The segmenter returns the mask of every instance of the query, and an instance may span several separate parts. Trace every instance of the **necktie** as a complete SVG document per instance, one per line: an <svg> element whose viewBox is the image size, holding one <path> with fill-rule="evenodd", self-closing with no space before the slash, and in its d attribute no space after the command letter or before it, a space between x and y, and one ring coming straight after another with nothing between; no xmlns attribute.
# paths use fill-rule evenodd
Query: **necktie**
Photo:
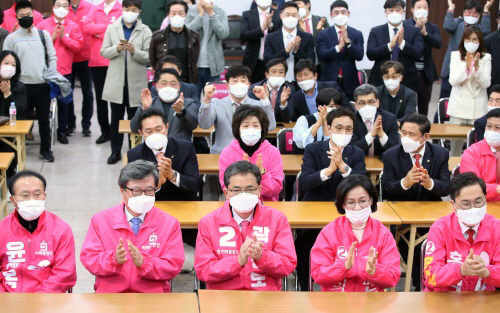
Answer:
<svg viewBox="0 0 500 313"><path fill-rule="evenodd" d="M469 229L468 231L467 229L468 238L467 240L471 246L471 248L474 242L474 237L475 231L473 229Z"/></svg>
<svg viewBox="0 0 500 313"><path fill-rule="evenodd" d="M234 104L233 102L233 113L236 111L241 104L235 102Z"/></svg>
<svg viewBox="0 0 500 313"><path fill-rule="evenodd" d="M476 288L477 283L479 279L479 276L468 276L463 278L462 283L462 290L465 291L474 291ZM471 248L474 242L474 236L475 232L472 228L467 231L468 236L467 240L471 246Z"/></svg>
<svg viewBox="0 0 500 313"><path fill-rule="evenodd" d="M398 61L399 51L400 53L400 49L397 42L396 45L393 49L392 52L392 60L394 61ZM394 28L394 37L397 34L398 30L398 28Z"/></svg>
<svg viewBox="0 0 500 313"><path fill-rule="evenodd" d="M415 166L418 168L422 167L421 166L420 161L419 161L421 157L421 155L417 153L417 154L414 155L415 161Z"/></svg>
<svg viewBox="0 0 500 313"><path fill-rule="evenodd" d="M141 219L136 217L135 217L130 220L132 223L132 229L135 235L137 235L139 231L140 227Z"/></svg>
<svg viewBox="0 0 500 313"><path fill-rule="evenodd" d="M246 234L247 228L250 224L251 223L247 220L245 220L240 223L241 227L242 226L241 230L241 234L243 242L244 242L246 238Z"/></svg>
<svg viewBox="0 0 500 313"><path fill-rule="evenodd" d="M339 31L338 41L340 44L340 41L342 37L342 30ZM343 77L342 67L340 65L339 75L337 76L342 77ZM342 52L343 48L342 50L339 52ZM339 64L342 65L342 63Z"/></svg>
<svg viewBox="0 0 500 313"><path fill-rule="evenodd" d="M164 153L162 152L158 152L160 153L156 154L156 158L159 163L160 159L160 158L164 157Z"/></svg>
<svg viewBox="0 0 500 313"><path fill-rule="evenodd" d="M368 120L364 122L366 126L369 134L372 130L373 128L373 124L370 120ZM371 146L369 148L369 156L374 156L374 143L372 142Z"/></svg>
<svg viewBox="0 0 500 313"><path fill-rule="evenodd" d="M495 153L496 159L496 173L497 183L500 182L500 151L496 151Z"/></svg>
<svg viewBox="0 0 500 313"><path fill-rule="evenodd" d="M305 19L305 24L306 32L310 34L312 33L311 30L309 23L309 19Z"/></svg>
<svg viewBox="0 0 500 313"><path fill-rule="evenodd" d="M264 43L268 33L268 29L266 28L264 32L264 37L262 38L260 50L260 55L263 55L264 47ZM266 12L262 12L261 15L262 23L260 24L264 25L266 22L267 17L267 13Z"/></svg>
<svg viewBox="0 0 500 313"><path fill-rule="evenodd" d="M271 102L273 110L275 110L277 98L278 92L279 91L274 89L272 90L271 91Z"/></svg>

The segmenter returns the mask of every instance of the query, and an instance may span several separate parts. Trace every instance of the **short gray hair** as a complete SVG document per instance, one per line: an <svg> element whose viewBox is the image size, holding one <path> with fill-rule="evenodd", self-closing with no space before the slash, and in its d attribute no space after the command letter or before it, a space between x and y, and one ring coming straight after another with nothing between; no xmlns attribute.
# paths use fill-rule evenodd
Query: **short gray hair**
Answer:
<svg viewBox="0 0 500 313"><path fill-rule="evenodd" d="M224 184L226 188L229 186L231 177L237 175L241 175L252 174L255 176L258 186L261 182L261 176L260 169L256 165L251 163L247 161L241 160L243 161L238 161L233 163L228 167L226 169L224 173Z"/></svg>
<svg viewBox="0 0 500 313"><path fill-rule="evenodd" d="M359 96L374 94L375 98L378 99L378 92L377 88L372 85L368 84L363 84L355 89L354 94L354 101L357 102Z"/></svg>
<svg viewBox="0 0 500 313"><path fill-rule="evenodd" d="M152 162L143 160L136 160L136 161L129 163L123 167L120 173L118 181L119 186L124 189L129 181L140 180L150 176L153 176L156 187L159 182L159 176L156 164Z"/></svg>

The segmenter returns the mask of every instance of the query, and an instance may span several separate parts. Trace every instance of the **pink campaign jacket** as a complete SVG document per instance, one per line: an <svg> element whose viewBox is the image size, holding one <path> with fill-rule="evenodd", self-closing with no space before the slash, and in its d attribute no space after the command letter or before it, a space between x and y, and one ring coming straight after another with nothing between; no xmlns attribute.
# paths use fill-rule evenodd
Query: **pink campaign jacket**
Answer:
<svg viewBox="0 0 500 313"><path fill-rule="evenodd" d="M100 55L100 51L105 33L108 26L116 21L122 14L122 7L121 2L117 1L110 12L106 15L104 11L104 2L91 8L85 20L83 28L84 34L92 36L91 41L89 65L91 67L105 67L109 66L110 60L105 58Z"/></svg>
<svg viewBox="0 0 500 313"><path fill-rule="evenodd" d="M2 24L0 26L1 27L7 30L11 33L13 32L15 26L19 24L17 18L15 10L15 3L11 8L4 10L4 20ZM33 23L34 26L36 26L41 22L43 21L43 17L41 13L35 10L34 9L33 14L34 18Z"/></svg>
<svg viewBox="0 0 500 313"><path fill-rule="evenodd" d="M87 1L80 1L77 9L76 10L76 14L72 7L70 7L69 14L67 15L67 19L71 20L77 24L80 30L80 31L83 35L83 44L80 50L75 53L73 58L73 62L77 62L88 61L90 57L90 50L92 38L89 34L84 34L83 28L86 18L90 11L94 6L93 4Z"/></svg>
<svg viewBox="0 0 500 313"><path fill-rule="evenodd" d="M78 25L69 19L65 19L62 24L64 31L63 37L58 36L54 42L54 47L56 51L57 59L57 69L60 74L67 75L72 73L72 65L74 58L74 54L80 50L83 44L83 37ZM46 30L52 36L53 32L57 25L53 15L41 22L38 26L39 29Z"/></svg>
<svg viewBox="0 0 500 313"><path fill-rule="evenodd" d="M498 185L496 175L497 160L486 140L483 140L472 145L463 152L460 164L460 173L470 172L474 172L477 176L482 178L486 182L487 191L486 195L487 201L500 201L500 194L497 193L496 189Z"/></svg>
<svg viewBox="0 0 500 313"><path fill-rule="evenodd" d="M463 286L467 286L466 290L495 290L495 287L500 287L500 222L494 217L487 214L479 226L477 236L472 248L463 235L456 214L452 213L437 220L430 229L426 249L426 254L424 264L425 283L426 291L461 291ZM476 286L469 286L478 278L470 277L462 277L460 269L461 265L469 253L471 248L478 255L483 259L491 275L486 279L479 278Z"/></svg>
<svg viewBox="0 0 500 313"><path fill-rule="evenodd" d="M267 140L264 140L256 152L248 160L253 164L257 164L258 155L262 154L263 167L266 169L266 173L262 176L261 187L262 185L261 200L264 201L279 201L279 195L281 191L284 177L282 158L278 149L270 144ZM221 185L223 189L225 188L224 181L224 171L234 162L243 160L243 156L245 153L239 144L238 140L234 139L227 147L222 150L219 160L219 176Z"/></svg>
<svg viewBox="0 0 500 313"><path fill-rule="evenodd" d="M64 293L75 285L77 278L75 262L75 250L73 233L69 225L52 213L45 211L39 218L37 229L32 234L19 223L17 210L3 219L0 224L0 292L27 292L50 293Z"/></svg>
<svg viewBox="0 0 500 313"><path fill-rule="evenodd" d="M137 236L135 236L124 213L124 202L114 207L98 213L93 217L83 244L80 259L85 268L97 278L94 287L97 293L141 292L146 293L161 293L170 291L170 281L180 273L184 260L184 250L179 222L173 217L154 207L145 217ZM143 257L143 264L139 269L134 265L128 248L127 239L139 249ZM116 250L121 237L127 252L127 260L122 266L116 262Z"/></svg>
<svg viewBox="0 0 500 313"><path fill-rule="evenodd" d="M311 275L315 282L321 285L322 291L345 292L383 292L385 288L395 287L400 277L400 256L394 239L391 233L381 222L370 217L367 222L361 243L358 242L354 265L349 271L345 267L345 263L348 252L353 242L357 240L352 230L351 224L346 217L342 216L329 223L320 233L311 251ZM366 272L366 261L369 254L369 250L372 246L377 250L378 256L375 273L370 277Z"/></svg>
<svg viewBox="0 0 500 313"><path fill-rule="evenodd" d="M288 276L296 267L297 261L291 229L285 215L278 210L259 204L255 208L254 217L245 234L241 234L238 226L232 215L231 208L227 200L223 207L216 210L201 219L198 225L198 235L196 245L194 266L199 279L207 283L207 289L230 290L245 290L276 291L281 290L281 278ZM265 243L261 258L255 262L250 258L245 266L241 267L238 261L238 256L241 246L244 242L243 237L252 237L252 233L255 233L259 241Z"/></svg>

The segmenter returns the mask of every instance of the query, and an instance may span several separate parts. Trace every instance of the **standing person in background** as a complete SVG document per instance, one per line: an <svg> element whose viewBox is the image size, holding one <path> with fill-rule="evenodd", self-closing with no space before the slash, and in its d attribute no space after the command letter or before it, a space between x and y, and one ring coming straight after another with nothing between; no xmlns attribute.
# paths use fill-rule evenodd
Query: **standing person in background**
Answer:
<svg viewBox="0 0 500 313"><path fill-rule="evenodd" d="M141 18L142 22L150 28L152 32L159 30L161 25L167 14L167 10L168 4L172 2L172 0L143 0L141 12L139 17Z"/></svg>
<svg viewBox="0 0 500 313"><path fill-rule="evenodd" d="M1 27L12 33L18 29L20 25L16 13L16 7L18 3L29 1L31 4L31 0L15 0L14 4L8 9L4 11L4 18L2 23L0 26ZM41 13L33 9L33 25L37 26L42 20L43 22L43 17Z"/></svg>
<svg viewBox="0 0 500 313"><path fill-rule="evenodd" d="M96 140L96 144L101 144L107 142L110 138L110 129L108 109L108 105L107 101L102 99L103 90L107 72L110 61L101 56L100 52L106 30L108 26L116 21L122 14L122 6L118 0L105 0L100 4L93 7L89 12L84 22L84 33L91 36L91 44L89 64L91 70L95 93L98 121L101 131L100 137Z"/></svg>
<svg viewBox="0 0 500 313"><path fill-rule="evenodd" d="M241 21L240 40L247 43L247 45L243 59L242 64L250 68L252 72L252 78L251 83L254 84L266 78L265 75L266 64L264 61L264 51L265 41L268 34L281 29L281 20L279 16L279 12L271 7L271 0L254 0L258 7L244 12L243 13Z"/></svg>
<svg viewBox="0 0 500 313"><path fill-rule="evenodd" d="M492 77L491 86L500 85L500 29L492 33L485 37L485 43L487 51L491 54L492 58ZM500 25L500 10L497 16L497 24ZM490 86L489 92L491 93Z"/></svg>
<svg viewBox="0 0 500 313"><path fill-rule="evenodd" d="M492 110L500 108L500 84L490 86L489 90L488 107L488 112L492 111ZM487 124L487 114L482 117L478 119L474 122L474 127L476 134L476 142L483 140L484 138L485 129Z"/></svg>
<svg viewBox="0 0 500 313"><path fill-rule="evenodd" d="M186 27L201 34L201 43L199 56L197 64L198 68L198 94L202 91L207 82L220 80L220 74L224 71L225 63L222 45L222 41L229 35L229 29L227 16L225 11L221 8L213 4L213 1L207 0L199 0L196 7L190 7L186 21Z"/></svg>
<svg viewBox="0 0 500 313"><path fill-rule="evenodd" d="M289 2L289 0L272 0L272 8L276 10L281 11L285 2ZM251 9L255 9L257 6L258 5L254 2L252 2L250 10ZM193 3L197 2L194 0L192 0ZM188 0L183 0L186 1L190 1Z"/></svg>
<svg viewBox="0 0 500 313"><path fill-rule="evenodd" d="M37 26L53 35L52 39L58 60L57 69L60 74L65 76L68 81L72 81L72 66L74 54L81 49L83 42L83 36L77 24L66 18L69 12L70 0L54 0L52 9L54 14L51 17L44 20ZM69 107L73 107L73 93L64 99L57 99L58 111L58 119L57 140L62 144L68 144L67 134L69 130L68 127L69 117L74 113L69 111Z"/></svg>
<svg viewBox="0 0 500 313"><path fill-rule="evenodd" d="M141 91L147 87L148 80L146 66L149 62L149 51L152 34L148 26L144 25L139 17L142 0L123 0L122 16L108 27L101 48L101 55L111 61L106 77L102 99L111 102L111 125L110 129L111 149L111 154L107 161L108 164L114 164L121 160L121 150L123 142L123 135L118 133L119 121L124 118L125 109L129 120L133 117L137 109L141 104Z"/></svg>
<svg viewBox="0 0 500 313"><path fill-rule="evenodd" d="M463 18L454 18L455 5L452 0L448 0L448 10L446 14L443 27L450 35L447 51L443 62L441 74L442 82L441 87L440 98L450 97L452 87L449 82L451 57L452 52L459 50L461 40L465 29L474 25L480 28L484 36L488 35L491 31L490 16L489 10L493 4L494 0L488 0L485 5L484 10L478 0L467 0L464 5ZM480 24L478 23L482 13L483 16Z"/></svg>
<svg viewBox="0 0 500 313"><path fill-rule="evenodd" d="M299 8L299 26L301 30L314 36L315 45L317 40L319 32L329 27L330 26L327 21L326 17L322 17L317 15L313 15L311 12L312 7L310 0L293 0Z"/></svg>
<svg viewBox="0 0 500 313"><path fill-rule="evenodd" d="M89 62L92 37L88 34L84 33L83 29L84 23L90 11L94 6L89 2L85 0L71 0L71 5L68 16L67 18L77 24L83 35L83 46L73 55L72 76L72 88L74 88L77 76L81 84L82 93L83 95L82 110L82 133L84 137L90 137L91 133L90 129L92 116L93 116L93 104L94 98L92 90L92 76L89 66ZM73 135L76 129L76 117L74 113L74 102L73 105L69 106L69 115L67 136Z"/></svg>
<svg viewBox="0 0 500 313"><path fill-rule="evenodd" d="M3 28L0 28L0 50L2 50L3 44L6 37L10 34L9 31ZM4 12L0 7L0 24L2 24L4 19Z"/></svg>

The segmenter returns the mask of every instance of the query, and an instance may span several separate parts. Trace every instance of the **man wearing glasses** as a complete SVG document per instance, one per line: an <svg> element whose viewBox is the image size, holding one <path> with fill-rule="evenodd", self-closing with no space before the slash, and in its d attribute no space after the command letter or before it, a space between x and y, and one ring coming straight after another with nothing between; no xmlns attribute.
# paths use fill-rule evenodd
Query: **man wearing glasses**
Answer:
<svg viewBox="0 0 500 313"><path fill-rule="evenodd" d="M431 226L426 247L426 253L424 265L426 291L472 291L495 290L495 287L500 287L500 223L493 215L486 214L487 208L486 197L487 187L484 181L473 173L465 173L459 175L452 180L450 188L451 203L453 207L453 213L439 219Z"/></svg>
<svg viewBox="0 0 500 313"><path fill-rule="evenodd" d="M230 165L224 172L224 185L228 187L224 191L227 200L223 206L204 217L199 222L194 264L197 276L202 281L207 283L207 289L232 290L281 290L281 279L288 276L296 267L297 260L290 226L286 217L282 212L259 203L261 175L258 167L246 161L239 161Z"/></svg>
<svg viewBox="0 0 500 313"><path fill-rule="evenodd" d="M184 252L179 222L173 217L154 207L155 194L159 181L159 176L156 164L148 161L138 160L127 165L122 169L118 181L123 201L121 204L97 214L92 218L80 255L81 262L88 271L96 276L95 289L98 293L140 292L149 293L170 292L170 280L177 276L181 270L184 260Z"/></svg>

